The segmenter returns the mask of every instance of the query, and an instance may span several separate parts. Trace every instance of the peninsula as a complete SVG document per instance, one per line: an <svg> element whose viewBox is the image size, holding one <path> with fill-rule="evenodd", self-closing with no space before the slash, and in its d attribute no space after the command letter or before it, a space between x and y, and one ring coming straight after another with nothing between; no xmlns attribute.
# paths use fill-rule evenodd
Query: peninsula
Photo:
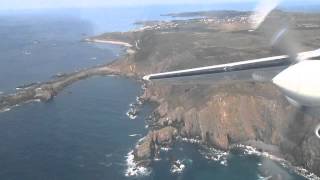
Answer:
<svg viewBox="0 0 320 180"><path fill-rule="evenodd" d="M256 147L262 151L267 151L281 157L298 166L320 175L320 141L313 132L315 127L320 121L319 117L302 111L291 105L272 83L250 81L246 82L201 84L195 82L191 84L180 85L161 83L146 83L146 90L141 98L145 101L152 101L157 102L158 106L153 113L149 127L149 132L142 141L137 144L134 154L136 160L142 165L151 164L161 148L171 146L178 137L195 138L202 144L224 150L228 150L239 144L246 144ZM12 95L3 95L0 99L0 109L9 108L17 104L37 99L45 101L50 99L66 86L78 80L97 75L108 75L112 74L129 76L140 79L147 74L187 68L226 63L277 55L281 53L269 46L270 39L263 33L272 31L275 20L290 18L289 24L293 33L300 36L301 51L311 50L320 47L320 14L284 12L280 11L273 12L263 27L257 31L251 32L248 20L250 12L222 11L210 11L175 14L169 14L176 17L192 17L186 20L138 22L144 27L133 31L108 33L89 38L88 41L114 43L123 45L127 47L126 54L110 64L65 75L49 82L34 85L25 88Z"/></svg>

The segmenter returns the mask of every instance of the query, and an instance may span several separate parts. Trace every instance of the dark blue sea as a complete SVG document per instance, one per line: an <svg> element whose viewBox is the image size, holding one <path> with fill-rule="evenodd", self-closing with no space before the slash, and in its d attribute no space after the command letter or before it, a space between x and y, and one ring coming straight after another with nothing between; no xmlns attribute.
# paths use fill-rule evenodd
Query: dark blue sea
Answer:
<svg viewBox="0 0 320 180"><path fill-rule="evenodd" d="M304 179L289 168L285 168L277 162L254 154L253 150L243 150L235 152L223 152L213 149L209 149L189 140L181 140L171 149L163 149L160 156L150 168L137 171L135 164L130 161L130 153L136 144L147 132L145 120L152 111L155 105L147 103L141 106L139 116L135 119L130 119L126 114L132 103L136 103L136 97L142 93L141 83L121 77L96 77L78 82L66 88L52 101L45 103L34 102L18 106L7 112L0 113L0 180L101 180L148 179L161 180L169 179L194 180L243 180L249 180L266 179L280 175L286 179ZM54 74L69 72L113 61L122 53L122 48L117 46L96 44L89 44L82 41L85 37L108 31L124 31L135 27L133 23L138 20L167 19L159 14L188 10L210 9L210 7L160 7L152 10L144 8L105 9L41 11L33 12L28 11L19 13L12 12L0 15L0 91L4 93L11 93L18 86L34 82L48 81ZM180 168L174 167L172 162L181 163ZM134 171L137 175L127 176Z"/></svg>

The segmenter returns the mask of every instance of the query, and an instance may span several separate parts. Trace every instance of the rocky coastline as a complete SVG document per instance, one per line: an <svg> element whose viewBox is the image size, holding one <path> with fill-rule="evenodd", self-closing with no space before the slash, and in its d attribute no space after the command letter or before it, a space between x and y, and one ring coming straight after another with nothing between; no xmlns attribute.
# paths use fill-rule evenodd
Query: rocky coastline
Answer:
<svg viewBox="0 0 320 180"><path fill-rule="evenodd" d="M269 82L244 81L232 82L227 81L224 83L202 84L195 82L194 84L178 85L167 83L147 83L145 91L141 98L145 101L150 101L158 103L158 107L153 112L149 126L150 131L136 146L134 152L134 159L141 165L150 165L157 156L161 147L170 147L178 137L187 138L196 138L201 144L226 151L230 150L241 144L253 146L261 153L268 152L289 162L294 166L298 166L320 175L320 141L313 132L316 125L320 123L319 116L298 108L289 103L277 87ZM229 21L224 17L218 17L225 19L216 23L201 19L184 20L153 25L148 24L148 28L122 34L130 44L135 44L129 48L133 53L129 53L119 60L109 66L118 69L123 73L140 78L146 74L207 65L226 63L275 55L279 53L268 46L268 39L263 35L263 31L251 32L246 22ZM301 29L301 24L308 22L312 24L318 24L315 20L320 14L289 13L278 11L271 14L271 19L276 18L290 16L292 20L293 32L301 34L304 38L302 42L303 46L302 50L317 48L320 43L315 37L320 37L320 29ZM244 15L240 14L242 18L232 17L243 21ZM107 34L104 39L113 35Z"/></svg>
<svg viewBox="0 0 320 180"><path fill-rule="evenodd" d="M32 85L21 88L18 89L16 93L7 95L3 94L0 98L0 111L6 111L15 106L25 103L33 101L39 100L43 102L46 102L50 100L66 87L77 81L93 76L102 75L120 75L119 71L112 69L106 65L102 66L85 69L74 73L66 74L65 75L44 83L33 83Z"/></svg>
<svg viewBox="0 0 320 180"><path fill-rule="evenodd" d="M319 116L314 116L291 105L273 83L248 81L244 82L214 84L193 84L181 85L146 83L142 100L156 102L158 106L150 117L149 132L136 146L133 152L134 160L141 166L150 165L162 147L169 147L173 145L178 137L187 138L195 138L203 145L227 151L239 144L246 144L255 147L262 152L270 152L290 162L295 166L300 166L320 176L320 141L313 132L315 127L320 121ZM65 87L79 80L98 75L122 75L139 79L146 74L200 66L217 64L264 57L278 54L268 46L268 39L262 35L262 32L249 32L249 23L242 21L246 14L239 13L240 18L232 17L235 21L228 21L228 16L208 17L170 22L164 22L134 31L119 33L108 33L91 38L100 42L121 42L122 45L127 44L127 53L119 59L107 65L92 68L65 75L49 82L37 84L20 90L15 94L9 95L1 95L0 100L0 109L6 109L21 103L39 99L44 102L51 99ZM303 36L304 51L317 47L320 43L320 28L316 29L300 28L306 22L313 24L318 24L319 14L307 14L292 13L294 30ZM271 16L275 18L289 16L287 12L276 12ZM235 20L241 19L241 23ZM219 23L214 22L219 19Z"/></svg>

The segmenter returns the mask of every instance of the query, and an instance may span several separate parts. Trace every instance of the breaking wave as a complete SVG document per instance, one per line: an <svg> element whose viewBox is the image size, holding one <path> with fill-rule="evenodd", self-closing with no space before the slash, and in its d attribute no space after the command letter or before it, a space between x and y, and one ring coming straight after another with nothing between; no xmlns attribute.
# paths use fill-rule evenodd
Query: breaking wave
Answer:
<svg viewBox="0 0 320 180"><path fill-rule="evenodd" d="M212 160L218 162L222 165L227 166L227 158L229 154L229 152L227 152L215 149L216 148L210 148L206 146L201 146L203 147L199 149L200 154L205 158L209 160ZM196 138L187 138L179 137L177 138L183 142L184 142L188 143L201 145L201 140Z"/></svg>
<svg viewBox="0 0 320 180"><path fill-rule="evenodd" d="M280 162L284 162L285 160L281 158L279 158L275 156L270 154L270 153L258 151L257 149L251 146L239 144L240 145L236 145L236 148L238 148L242 150L243 150L244 155L255 155L263 157L276 161Z"/></svg>
<svg viewBox="0 0 320 180"><path fill-rule="evenodd" d="M127 154L126 159L127 169L125 171L125 175L126 177L139 176L147 176L151 174L151 170L149 168L138 165L134 160L134 156L133 151L131 151Z"/></svg>
<svg viewBox="0 0 320 180"><path fill-rule="evenodd" d="M131 137L143 136L140 134L130 134L132 135L128 135Z"/></svg>
<svg viewBox="0 0 320 180"><path fill-rule="evenodd" d="M265 177L260 174L256 175L258 176L258 180L268 180L272 178L272 176Z"/></svg>
<svg viewBox="0 0 320 180"><path fill-rule="evenodd" d="M199 151L201 155L205 158L209 160L214 160L212 161L218 162L222 165L227 166L228 164L226 163L228 163L227 159L228 159L229 152L223 151L213 148L203 147L205 148L200 149Z"/></svg>
<svg viewBox="0 0 320 180"><path fill-rule="evenodd" d="M129 118L133 120L137 118L138 110L137 105L135 104L130 104L129 107L129 109L126 114Z"/></svg>
<svg viewBox="0 0 320 180"><path fill-rule="evenodd" d="M142 105L143 103L143 99L141 97L137 96L136 99L136 101L138 105Z"/></svg>
<svg viewBox="0 0 320 180"><path fill-rule="evenodd" d="M175 174L175 173L179 174L183 172L183 171L186 167L186 165L182 162L184 161L176 160L178 161L174 161L170 169L170 172Z"/></svg>
<svg viewBox="0 0 320 180"><path fill-rule="evenodd" d="M30 103L35 102L41 102L41 100L39 99L33 99L35 100L31 100L21 103L22 104L17 104L12 106L0 109L0 113L11 111L13 108L18 107L21 105Z"/></svg>
<svg viewBox="0 0 320 180"><path fill-rule="evenodd" d="M160 150L166 152L170 151L172 149L168 147L161 147Z"/></svg>
<svg viewBox="0 0 320 180"><path fill-rule="evenodd" d="M131 111L129 111L125 114L132 120L133 120L137 118L137 115L135 115L131 114Z"/></svg>
<svg viewBox="0 0 320 180"><path fill-rule="evenodd" d="M0 109L0 113L7 112L11 110L11 108L3 108L5 109Z"/></svg>
<svg viewBox="0 0 320 180"><path fill-rule="evenodd" d="M177 160L172 162L172 164L170 168L170 172L174 174L179 174L183 173L186 168L192 166L193 160L189 159L184 159L182 160Z"/></svg>
<svg viewBox="0 0 320 180"><path fill-rule="evenodd" d="M126 114L129 118L133 120L137 118L139 112L139 108L142 104L143 106L143 99L141 97L137 96L136 98L136 102L135 103L131 103L129 106L129 109Z"/></svg>
<svg viewBox="0 0 320 180"><path fill-rule="evenodd" d="M319 177L305 169L301 167L296 167L292 165L287 161L283 159L270 154L266 152L261 152L256 149L256 148L249 146L240 144L236 146L236 147L241 149L245 155L254 155L267 158L277 162L285 168L292 170L294 172L299 175L304 177L308 179L315 180L320 180L320 177Z"/></svg>
<svg viewBox="0 0 320 180"><path fill-rule="evenodd" d="M197 139L193 138L195 139L191 138L179 137L177 138L179 139L183 142L194 144L201 144L201 140L199 139Z"/></svg>

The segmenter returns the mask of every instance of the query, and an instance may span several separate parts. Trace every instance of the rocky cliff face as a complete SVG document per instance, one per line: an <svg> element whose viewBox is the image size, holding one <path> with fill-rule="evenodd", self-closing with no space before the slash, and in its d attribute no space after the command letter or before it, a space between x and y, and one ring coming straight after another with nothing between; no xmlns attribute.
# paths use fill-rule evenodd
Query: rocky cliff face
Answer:
<svg viewBox="0 0 320 180"><path fill-rule="evenodd" d="M290 104L276 87L269 83L238 83L240 84L225 85L217 87L206 87L210 93L202 87L194 88L188 91L189 87L170 87L154 86L147 88L143 97L145 100L158 101L159 105L154 114L156 121L153 126L161 129L156 134L162 134L166 137L170 137L170 143L163 143L168 146L172 143L171 139L177 135L184 137L200 139L202 143L220 149L227 150L235 144L244 144L251 141L274 145L279 148L275 152L294 164L318 173L320 172L319 166L320 160L320 145L319 140L314 133L314 127L320 122L319 118L312 116L309 112L304 112ZM203 91L208 92L203 99L194 100L193 95ZM167 127L174 127L177 131L161 131ZM145 142L153 142L152 135L148 134ZM173 102L172 97L175 91L180 96ZM152 144L152 152L148 159L155 154L155 143ZM263 147L251 144L262 150L271 151ZM166 138L161 140L157 142L162 142L167 142ZM145 149L138 145L137 149ZM138 158L142 156L137 154Z"/></svg>
<svg viewBox="0 0 320 180"><path fill-rule="evenodd" d="M216 88L212 87L208 87L212 92L206 95L203 101L196 105L190 101L179 105L169 106L170 102L160 103L158 110L160 118L158 122L163 126L167 125L180 124L180 135L187 137L198 137L204 142L222 149L227 150L229 145L250 140L261 140L267 143L274 144L279 144L281 136L280 132L287 122L286 120L288 105L276 88L269 84L258 84L242 83L244 84L228 85ZM180 101L182 102L186 99L194 99L193 94L198 93L199 89L194 89L180 95ZM270 90L272 88L274 97L270 98Z"/></svg>
<svg viewBox="0 0 320 180"><path fill-rule="evenodd" d="M159 104L153 115L154 120L151 126L149 134L137 145L135 153L136 159L148 164L157 153L159 146L170 146L174 141L175 137L180 136L200 139L202 143L221 149L228 150L233 144L251 142L261 142L272 145L276 145L281 155L294 164L304 167L320 175L320 141L313 132L315 127L320 121L319 116L309 110L300 110L289 103L277 87L270 83L249 81L245 82L228 82L226 79L226 83L218 84L198 84L196 80L192 85L148 84L143 97L146 100L158 102ZM268 39L260 32L251 33L243 30L233 30L223 29L223 25L212 24L194 20L192 21L178 21L173 28L169 28L163 24L156 29L150 29L133 33L125 37L133 37L130 42L136 45L130 49L136 53L130 53L121 60L117 61L111 65L114 69L118 69L128 75L141 77L146 74L200 66L217 64L263 57L277 54L268 45ZM304 50L314 48L320 38L320 29L299 29L304 22L317 23L314 17L319 15L294 14L292 20L296 18L294 31L304 36ZM272 18L277 18L278 14L274 14Z"/></svg>

